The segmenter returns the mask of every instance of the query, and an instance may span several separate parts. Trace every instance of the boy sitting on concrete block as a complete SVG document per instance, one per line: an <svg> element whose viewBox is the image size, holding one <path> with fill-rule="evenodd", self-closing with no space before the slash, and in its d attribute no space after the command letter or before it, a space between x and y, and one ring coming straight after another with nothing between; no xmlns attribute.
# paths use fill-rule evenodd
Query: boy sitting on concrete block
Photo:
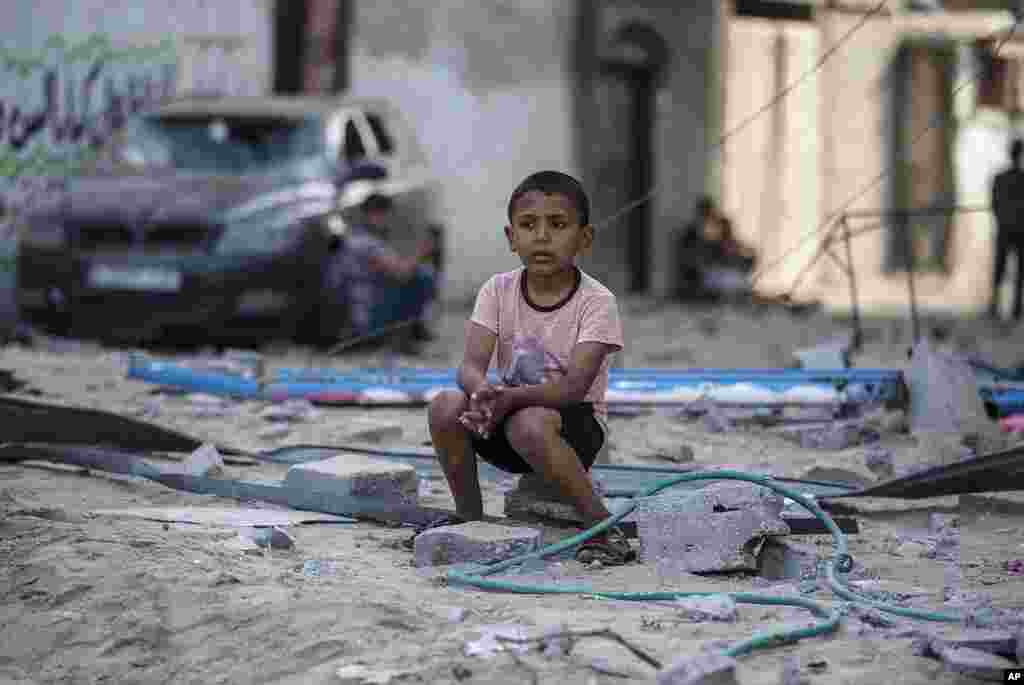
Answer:
<svg viewBox="0 0 1024 685"><path fill-rule="evenodd" d="M494 276L482 286L466 330L465 357L458 374L459 390L441 392L431 403L428 414L433 444L455 500L457 516L433 525L449 525L483 518L483 504L477 473L476 456L510 473L539 473L578 509L586 529L612 516L586 476L606 438L606 393L611 354L622 348L623 340L615 294L575 265L577 257L592 245L594 230L589 221L589 201L579 181L561 172L541 171L526 178L511 195L505 232L511 251L520 257L524 267ZM614 527L580 545L577 560L615 565L631 562L637 557L622 531ZM494 351L503 374L501 384L489 384L486 374Z"/></svg>

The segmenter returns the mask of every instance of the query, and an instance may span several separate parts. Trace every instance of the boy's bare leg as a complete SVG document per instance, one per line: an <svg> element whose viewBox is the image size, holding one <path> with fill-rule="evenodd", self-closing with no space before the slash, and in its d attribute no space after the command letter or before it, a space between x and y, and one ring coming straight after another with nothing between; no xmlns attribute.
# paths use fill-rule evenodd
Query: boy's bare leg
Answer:
<svg viewBox="0 0 1024 685"><path fill-rule="evenodd" d="M540 407L529 407L515 413L509 418L506 429L510 444L537 473L550 482L556 484L560 492L572 502L582 517L585 527L591 527L611 516L600 497L595 493L590 480L575 451L560 435L561 417L557 411Z"/></svg>
<svg viewBox="0 0 1024 685"><path fill-rule="evenodd" d="M476 456L472 449L468 432L459 421L459 417L468 407L468 398L460 391L453 390L440 392L431 402L428 412L428 422L433 446L443 469L456 505L456 514L468 521L483 519L482 496L478 478Z"/></svg>

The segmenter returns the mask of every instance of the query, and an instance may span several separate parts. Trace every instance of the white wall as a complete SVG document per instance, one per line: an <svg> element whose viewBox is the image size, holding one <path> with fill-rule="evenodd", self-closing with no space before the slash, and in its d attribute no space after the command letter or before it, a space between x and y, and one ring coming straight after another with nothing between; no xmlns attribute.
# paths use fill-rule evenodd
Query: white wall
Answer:
<svg viewBox="0 0 1024 685"><path fill-rule="evenodd" d="M449 234L446 259L450 266L443 296L448 301L470 300L484 280L495 272L516 268L520 263L509 251L503 234L508 196L518 182L533 171L550 168L578 174L572 151L569 66L571 4L529 0L504 8L472 0L447 0L425 6L410 2L377 3L365 2L357 4L352 32L351 93L358 95L387 97L399 107L413 127L441 181L444 218Z"/></svg>

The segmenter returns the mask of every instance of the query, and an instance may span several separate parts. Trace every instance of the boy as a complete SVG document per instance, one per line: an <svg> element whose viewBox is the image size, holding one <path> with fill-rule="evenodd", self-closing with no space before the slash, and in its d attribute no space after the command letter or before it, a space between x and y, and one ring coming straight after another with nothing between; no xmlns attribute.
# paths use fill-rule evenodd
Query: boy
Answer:
<svg viewBox="0 0 1024 685"><path fill-rule="evenodd" d="M557 171L541 171L526 178L510 196L505 233L511 249L523 261L523 268L491 277L480 290L472 316L466 325L465 357L458 373L459 390L441 392L430 404L428 418L432 441L456 503L456 514L432 525L448 525L483 518L483 507L476 466L476 455L509 473L537 473L557 487L579 512L587 529L611 516L586 475L605 440L607 408L604 401L611 353L622 349L622 335L615 295L576 266L576 257L592 245L593 229L589 222L589 200L577 179ZM585 563L597 560L609 565L628 563L637 557L620 529L613 528L581 545L576 558ZM486 373L495 349L504 381L499 385L488 384ZM522 362L533 358L533 374Z"/></svg>

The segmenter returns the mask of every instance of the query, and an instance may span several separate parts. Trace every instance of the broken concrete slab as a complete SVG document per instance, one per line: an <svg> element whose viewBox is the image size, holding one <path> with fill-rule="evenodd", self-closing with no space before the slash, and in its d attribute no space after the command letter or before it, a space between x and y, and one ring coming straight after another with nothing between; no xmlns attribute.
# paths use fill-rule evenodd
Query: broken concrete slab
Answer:
<svg viewBox="0 0 1024 685"><path fill-rule="evenodd" d="M414 543L414 566L420 567L446 565L462 563L487 563L536 551L541 548L542 532L532 528L508 526L481 521L428 529L416 537Z"/></svg>
<svg viewBox="0 0 1024 685"><path fill-rule="evenodd" d="M735 659L719 653L712 653L682 657L661 670L656 677L656 685L738 685L736 674L737 663Z"/></svg>
<svg viewBox="0 0 1024 685"><path fill-rule="evenodd" d="M699 622L705 621L726 622L735 622L738 618L738 610L736 602L731 596L723 595L684 597L676 599L677 615L685 620Z"/></svg>
<svg viewBox="0 0 1024 685"><path fill-rule="evenodd" d="M752 509L762 512L769 517L779 517L785 505L785 499L767 488L748 482L733 481L712 483L697 490L667 490L652 496L635 498L636 506L632 515L638 517L648 513L664 513L668 512L689 513L712 513L746 509Z"/></svg>
<svg viewBox="0 0 1024 685"><path fill-rule="evenodd" d="M1012 659L1016 659L1017 643L1017 637L1010 631L977 629L963 629L952 635L936 636L932 641L930 646L933 653L939 655L944 647L967 648L982 651Z"/></svg>
<svg viewBox="0 0 1024 685"><path fill-rule="evenodd" d="M416 504L418 495L418 479L414 466L352 453L343 453L329 459L292 465L289 469L284 482L285 487L294 491L316 493L327 493L377 499L383 503L392 502L399 504Z"/></svg>
<svg viewBox="0 0 1024 685"><path fill-rule="evenodd" d="M845 483L859 487L865 487L875 484L877 480L873 473L864 468L853 465L838 466L820 465L814 465L801 470L798 475L798 479Z"/></svg>
<svg viewBox="0 0 1024 685"><path fill-rule="evenodd" d="M641 543L641 560L659 565L664 570L694 573L748 570L757 571L757 555L765 536L789 534L789 528L781 518L768 515L763 510L743 509L710 514L704 513L652 512L637 516L638 535Z"/></svg>
<svg viewBox="0 0 1024 685"><path fill-rule="evenodd" d="M758 575L764 578L774 580L803 580L816 578L818 562L816 550L814 546L796 543L784 538L770 537L765 540L758 555Z"/></svg>
<svg viewBox="0 0 1024 685"><path fill-rule="evenodd" d="M948 670L982 680L993 682L1004 682L1004 671L1017 667L1017 664L1009 660L985 651L967 648L946 647L941 650L939 655Z"/></svg>

